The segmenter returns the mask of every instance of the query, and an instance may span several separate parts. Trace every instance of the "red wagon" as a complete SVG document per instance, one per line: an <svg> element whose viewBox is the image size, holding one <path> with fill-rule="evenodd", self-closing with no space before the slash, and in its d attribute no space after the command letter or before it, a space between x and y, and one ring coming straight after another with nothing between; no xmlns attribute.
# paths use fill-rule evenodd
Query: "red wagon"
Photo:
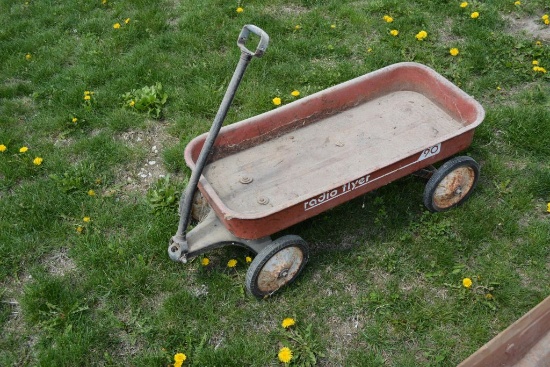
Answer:
<svg viewBox="0 0 550 367"><path fill-rule="evenodd" d="M238 42L242 50L241 60L210 132L193 139L185 149L185 159L193 174L181 203L181 219L178 232L172 239L167 252L174 261L183 261L213 248L230 244L244 246L258 253L247 272L247 289L257 297L268 296L295 278L308 260L307 243L297 236L290 235L271 241L270 235L409 174L422 172L429 178L424 194L424 203L430 211L446 210L460 204L469 197L478 180L479 166L472 158L465 156L453 157L436 170L431 165L452 156L471 145L475 127L484 119L484 109L475 100L432 69L417 63L397 63L319 92L276 109L222 128L221 123L248 62L254 56L261 56L267 47L268 37L261 29L249 25L244 27ZM213 210L192 231L186 232L196 186ZM250 32L260 35L260 44L254 54L243 45Z"/></svg>

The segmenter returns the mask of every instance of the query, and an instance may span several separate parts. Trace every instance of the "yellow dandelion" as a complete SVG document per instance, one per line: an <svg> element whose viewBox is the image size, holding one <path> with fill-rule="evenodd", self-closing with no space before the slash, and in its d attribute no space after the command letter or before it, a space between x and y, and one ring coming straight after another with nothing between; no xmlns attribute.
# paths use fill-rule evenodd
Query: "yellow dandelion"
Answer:
<svg viewBox="0 0 550 367"><path fill-rule="evenodd" d="M174 355L174 361L179 363L184 362L187 358L187 356L183 353L178 353Z"/></svg>
<svg viewBox="0 0 550 367"><path fill-rule="evenodd" d="M107 0L102 0L102 4L104 5L107 4Z"/></svg>
<svg viewBox="0 0 550 367"><path fill-rule="evenodd" d="M133 100L132 100L129 102L129 106L132 107L136 106L135 105L135 101Z"/></svg>
<svg viewBox="0 0 550 367"><path fill-rule="evenodd" d="M87 223L91 221L91 218L87 216L84 216L82 220Z"/></svg>
<svg viewBox="0 0 550 367"><path fill-rule="evenodd" d="M246 256L245 259L245 261L247 264L252 262L252 258L250 256Z"/></svg>
<svg viewBox="0 0 550 367"><path fill-rule="evenodd" d="M19 151L20 153L24 153L28 151L28 147L24 146L20 148Z"/></svg>
<svg viewBox="0 0 550 367"><path fill-rule="evenodd" d="M516 1L515 0L514 5L519 6L521 5L521 2L520 1Z"/></svg>
<svg viewBox="0 0 550 367"><path fill-rule="evenodd" d="M28 52L25 56L26 61L27 60L31 60L32 59L32 55L29 53Z"/></svg>
<svg viewBox="0 0 550 367"><path fill-rule="evenodd" d="M394 20L391 16L387 15L384 15L383 20L388 23L394 22L392 21Z"/></svg>
<svg viewBox="0 0 550 367"><path fill-rule="evenodd" d="M114 24L113 27L115 29L119 29L121 27L120 22L119 24L118 22Z"/></svg>
<svg viewBox="0 0 550 367"><path fill-rule="evenodd" d="M428 35L426 31L423 30L416 34L416 39L420 41L424 40L427 36Z"/></svg>
<svg viewBox="0 0 550 367"><path fill-rule="evenodd" d="M452 56L456 56L460 53L459 52L458 48L451 48L449 52Z"/></svg>
<svg viewBox="0 0 550 367"><path fill-rule="evenodd" d="M43 158L39 157L35 157L33 161L33 164L38 166L42 164L43 160Z"/></svg>
<svg viewBox="0 0 550 367"><path fill-rule="evenodd" d="M331 24L330 27L331 29L335 29L336 27L336 25L335 24Z"/></svg>
<svg viewBox="0 0 550 367"><path fill-rule="evenodd" d="M245 10L241 7L238 7L236 10L237 13L241 13Z"/></svg>
<svg viewBox="0 0 550 367"><path fill-rule="evenodd" d="M472 12L470 16L472 19L477 19L479 16L480 15L479 12L475 11L477 12Z"/></svg>
<svg viewBox="0 0 550 367"><path fill-rule="evenodd" d="M129 23L131 19L130 18L126 18L124 21L125 24L128 24Z"/></svg>
<svg viewBox="0 0 550 367"><path fill-rule="evenodd" d="M537 66L534 66L533 69L533 71L538 72L545 73L547 72L545 68Z"/></svg>
<svg viewBox="0 0 550 367"><path fill-rule="evenodd" d="M469 278L464 278L462 281L463 286L466 288L470 288L472 285L472 280Z"/></svg>
<svg viewBox="0 0 550 367"><path fill-rule="evenodd" d="M209 258L205 257L201 260L201 264L204 266L208 266L210 262Z"/></svg>
<svg viewBox="0 0 550 367"><path fill-rule="evenodd" d="M541 18L542 20L546 20L550 19L549 15L547 14L543 15Z"/></svg>
<svg viewBox="0 0 550 367"><path fill-rule="evenodd" d="M281 324L284 329L288 328L294 325L295 325L295 320L292 318L285 318L284 320L283 318L282 324Z"/></svg>
<svg viewBox="0 0 550 367"><path fill-rule="evenodd" d="M292 352L288 347L284 347L282 348L281 348L278 354L278 357L281 362L285 363L289 363L291 360L293 356Z"/></svg>
<svg viewBox="0 0 550 367"><path fill-rule="evenodd" d="M2 144L0 144L0 152L3 152L7 150L7 149L6 145Z"/></svg>
<svg viewBox="0 0 550 367"><path fill-rule="evenodd" d="M373 49L369 47L367 50L368 53L369 51L369 53L373 51Z"/></svg>
<svg viewBox="0 0 550 367"><path fill-rule="evenodd" d="M536 47L537 46L541 46L542 44L542 42L538 40L535 42Z"/></svg>
<svg viewBox="0 0 550 367"><path fill-rule="evenodd" d="M533 60L532 63L532 65L539 65L539 61L537 60Z"/></svg>
<svg viewBox="0 0 550 367"><path fill-rule="evenodd" d="M544 21L543 21L545 25L550 25L550 19L544 19Z"/></svg>
<svg viewBox="0 0 550 367"><path fill-rule="evenodd" d="M391 35L395 37L398 36L399 32L398 30L394 29L389 32L390 34Z"/></svg>
<svg viewBox="0 0 550 367"><path fill-rule="evenodd" d="M486 299L488 300L492 300L494 297L491 293L487 293L485 296Z"/></svg>
<svg viewBox="0 0 550 367"><path fill-rule="evenodd" d="M234 268L237 264L237 260L233 259L230 259L227 264L228 267L230 268Z"/></svg>
<svg viewBox="0 0 550 367"><path fill-rule="evenodd" d="M77 225L76 230L78 233L82 233L84 228L82 226L78 226Z"/></svg>
<svg viewBox="0 0 550 367"><path fill-rule="evenodd" d="M277 97L276 97L272 99L272 103L277 106L279 106L280 105L282 101L281 102L281 98Z"/></svg>
<svg viewBox="0 0 550 367"><path fill-rule="evenodd" d="M78 119L77 117L74 117L70 120L74 123L77 123Z"/></svg>
<svg viewBox="0 0 550 367"><path fill-rule="evenodd" d="M547 204L547 212L550 213L550 202L548 203Z"/></svg>
<svg viewBox="0 0 550 367"><path fill-rule="evenodd" d="M295 25L294 29L296 30L300 30L302 27L299 25Z"/></svg>
<svg viewBox="0 0 550 367"><path fill-rule="evenodd" d="M462 2L460 5L461 8L465 8L469 5L468 2Z"/></svg>
<svg viewBox="0 0 550 367"><path fill-rule="evenodd" d="M291 95L295 97L296 97L300 96L300 92L297 90L295 90L291 92Z"/></svg>
<svg viewBox="0 0 550 367"><path fill-rule="evenodd" d="M96 194L94 190L93 189L89 189L91 190L88 190L87 194L90 196L95 196Z"/></svg>

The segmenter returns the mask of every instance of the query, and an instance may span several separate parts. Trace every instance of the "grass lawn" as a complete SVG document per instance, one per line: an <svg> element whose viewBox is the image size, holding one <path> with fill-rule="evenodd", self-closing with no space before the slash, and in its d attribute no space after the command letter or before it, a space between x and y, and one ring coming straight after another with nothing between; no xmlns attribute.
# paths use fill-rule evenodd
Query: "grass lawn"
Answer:
<svg viewBox="0 0 550 367"><path fill-rule="evenodd" d="M2 0L0 6L0 366L176 366L173 355L184 352L189 366L279 366L278 352L285 346L293 352L290 366L451 366L459 363L550 294L550 71L550 6L547 0L502 0L470 1L464 7L459 0L358 0L186 1L166 0ZM311 247L310 262L296 281L269 299L258 300L245 292L248 251L230 247L213 251L184 265L169 261L166 247L178 224L177 198L190 173L183 160L183 149L192 138L208 130L239 58L236 40L243 24L256 24L272 37L264 58L252 60L225 123L230 124L275 108L274 97L284 104L396 62L415 61L431 67L479 101L487 113L466 153L481 164L481 176L474 194L462 207L432 215L422 205L423 179L407 177L283 231L303 237ZM290 317L297 323L285 330L280 323ZM463 287L465 277L473 281L470 288ZM238 260L234 268L226 266L230 259ZM414 36L425 30L422 41Z"/></svg>

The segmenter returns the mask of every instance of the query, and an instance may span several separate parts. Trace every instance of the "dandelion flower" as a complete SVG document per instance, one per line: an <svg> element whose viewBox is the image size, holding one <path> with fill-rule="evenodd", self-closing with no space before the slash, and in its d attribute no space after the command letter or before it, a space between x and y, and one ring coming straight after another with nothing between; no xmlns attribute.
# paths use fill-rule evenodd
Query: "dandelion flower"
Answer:
<svg viewBox="0 0 550 367"><path fill-rule="evenodd" d="M472 285L472 280L469 278L464 278L462 281L463 286L466 288L470 288Z"/></svg>
<svg viewBox="0 0 550 367"><path fill-rule="evenodd" d="M201 260L201 264L204 266L208 266L210 262L209 258L205 257Z"/></svg>
<svg viewBox="0 0 550 367"><path fill-rule="evenodd" d="M391 35L395 37L398 36L399 32L398 30L394 29L389 32L390 34Z"/></svg>
<svg viewBox="0 0 550 367"><path fill-rule="evenodd" d="M391 16L387 15L384 15L383 20L388 23L394 22L392 21L394 20Z"/></svg>
<svg viewBox="0 0 550 367"><path fill-rule="evenodd" d="M90 196L95 196L96 194L94 190L92 189L91 189L86 193Z"/></svg>
<svg viewBox="0 0 550 367"><path fill-rule="evenodd" d="M43 158L39 157L35 157L33 161L33 164L38 166L42 164L43 160Z"/></svg>
<svg viewBox="0 0 550 367"><path fill-rule="evenodd" d="M281 362L285 363L289 363L293 357L292 352L288 347L285 347L281 348L278 354L278 357Z"/></svg>
<svg viewBox="0 0 550 367"><path fill-rule="evenodd" d="M273 104L277 106L279 106L281 103L281 98L277 97L276 97L272 99Z"/></svg>
<svg viewBox="0 0 550 367"><path fill-rule="evenodd" d="M85 95L84 98L84 100L88 101L91 100L91 96L89 95Z"/></svg>
<svg viewBox="0 0 550 367"><path fill-rule="evenodd" d="M539 65L539 61L537 60L533 60L532 63L532 65Z"/></svg>
<svg viewBox="0 0 550 367"><path fill-rule="evenodd" d="M492 300L494 297L491 293L487 293L485 296L486 299L488 300Z"/></svg>
<svg viewBox="0 0 550 367"><path fill-rule="evenodd" d="M7 148L4 144L0 144L0 152L3 152L7 150Z"/></svg>
<svg viewBox="0 0 550 367"><path fill-rule="evenodd" d="M514 5L519 6L521 5L521 2L520 1L516 1L515 0Z"/></svg>
<svg viewBox="0 0 550 367"><path fill-rule="evenodd" d="M84 218L83 216L83 221L87 223L91 221L91 218L87 216L85 216Z"/></svg>
<svg viewBox="0 0 550 367"><path fill-rule="evenodd" d="M236 10L237 13L241 13L245 10L241 7L238 7Z"/></svg>
<svg viewBox="0 0 550 367"><path fill-rule="evenodd" d="M300 92L297 90L295 90L291 92L291 95L295 97L296 97L300 96Z"/></svg>
<svg viewBox="0 0 550 367"><path fill-rule="evenodd" d="M230 268L234 268L237 264L237 260L233 259L230 259L227 264L228 267Z"/></svg>
<svg viewBox="0 0 550 367"><path fill-rule="evenodd" d="M102 4L104 5L107 4L107 0L102 0Z"/></svg>
<svg viewBox="0 0 550 367"><path fill-rule="evenodd" d="M460 53L459 52L458 48L451 48L449 52L452 56L456 56Z"/></svg>
<svg viewBox="0 0 550 367"><path fill-rule="evenodd" d="M550 202L548 203L547 204L547 212L550 213Z"/></svg>
<svg viewBox="0 0 550 367"><path fill-rule="evenodd" d="M181 367L182 363L187 359L187 356L185 354L181 353L178 353L174 355L174 367Z"/></svg>
<svg viewBox="0 0 550 367"><path fill-rule="evenodd" d="M125 24L128 24L129 23L131 19L130 18L126 18L124 21Z"/></svg>
<svg viewBox="0 0 550 367"><path fill-rule="evenodd" d="M135 105L135 101L133 100L132 100L129 102L129 106L132 107L136 106Z"/></svg>
<svg viewBox="0 0 550 367"><path fill-rule="evenodd" d="M74 123L77 123L78 119L77 117L73 117L71 121Z"/></svg>
<svg viewBox="0 0 550 367"><path fill-rule="evenodd" d="M302 27L299 25L295 25L294 29L297 30L301 29Z"/></svg>
<svg viewBox="0 0 550 367"><path fill-rule="evenodd" d="M28 147L24 146L20 148L19 151L20 153L24 153L28 151Z"/></svg>
<svg viewBox="0 0 550 367"><path fill-rule="evenodd" d="M550 19L544 19L544 21L543 21L545 25L550 25Z"/></svg>
<svg viewBox="0 0 550 367"><path fill-rule="evenodd" d="M286 329L294 325L295 325L295 320L292 318L285 318L282 322L282 327Z"/></svg>
<svg viewBox="0 0 550 367"><path fill-rule="evenodd" d="M82 226L78 226L77 225L76 230L78 233L82 233L83 232L83 228Z"/></svg>
<svg viewBox="0 0 550 367"><path fill-rule="evenodd" d="M477 19L479 16L479 12L475 11L477 12L472 12L470 16L472 19Z"/></svg>
<svg viewBox="0 0 550 367"><path fill-rule="evenodd" d="M246 256L245 259L245 261L247 264L252 262L252 258L250 256Z"/></svg>
<svg viewBox="0 0 550 367"><path fill-rule="evenodd" d="M425 39L427 36L428 35L426 31L423 30L421 31L415 36L417 40L421 41Z"/></svg>
<svg viewBox="0 0 550 367"><path fill-rule="evenodd" d="M549 15L546 14L541 17L542 20L546 20L550 19Z"/></svg>
<svg viewBox="0 0 550 367"><path fill-rule="evenodd" d="M118 22L114 24L113 27L115 29L119 29L121 27L120 22L119 24Z"/></svg>
<svg viewBox="0 0 550 367"><path fill-rule="evenodd" d="M466 8L468 6L468 2L462 2L460 5L461 8Z"/></svg>
<svg viewBox="0 0 550 367"><path fill-rule="evenodd" d="M337 28L336 27L336 25L335 24L331 24L330 28L333 29Z"/></svg>
<svg viewBox="0 0 550 367"><path fill-rule="evenodd" d="M26 61L27 60L31 60L32 59L32 55L29 53L28 52L25 56Z"/></svg>
<svg viewBox="0 0 550 367"><path fill-rule="evenodd" d="M545 68L537 66L534 66L533 69L533 71L538 72L545 73L547 72Z"/></svg>

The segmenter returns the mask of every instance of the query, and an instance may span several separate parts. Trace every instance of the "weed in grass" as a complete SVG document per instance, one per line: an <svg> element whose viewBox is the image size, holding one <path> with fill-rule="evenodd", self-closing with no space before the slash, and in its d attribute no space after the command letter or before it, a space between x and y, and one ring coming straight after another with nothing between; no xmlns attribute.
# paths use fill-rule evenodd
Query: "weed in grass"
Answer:
<svg viewBox="0 0 550 367"><path fill-rule="evenodd" d="M154 85L150 86L146 86L140 89L135 89L122 95L124 107L137 110L135 111L144 112L148 115L156 119L161 118L163 105L166 103L168 97L167 93L163 92L162 83L158 82Z"/></svg>

